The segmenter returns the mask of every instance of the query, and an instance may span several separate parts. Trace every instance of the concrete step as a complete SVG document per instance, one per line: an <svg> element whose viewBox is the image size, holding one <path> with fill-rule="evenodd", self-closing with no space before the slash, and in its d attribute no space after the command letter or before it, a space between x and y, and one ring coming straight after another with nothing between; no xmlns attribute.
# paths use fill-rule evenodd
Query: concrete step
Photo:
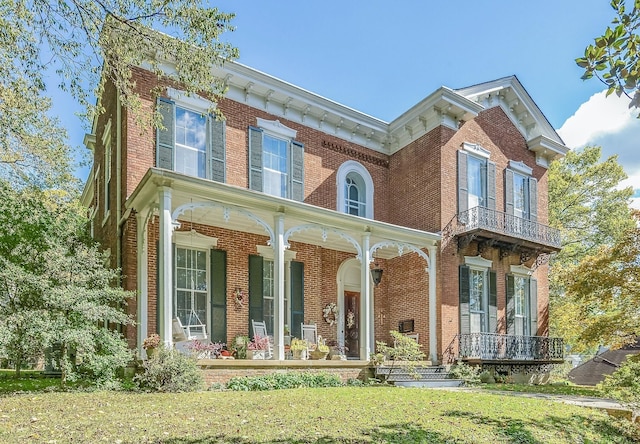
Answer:
<svg viewBox="0 0 640 444"><path fill-rule="evenodd" d="M448 379L448 367L437 365L407 365L404 362L403 365L384 365L376 367L375 371L376 377L398 386L411 387L457 387L463 384L462 380Z"/></svg>
<svg viewBox="0 0 640 444"><path fill-rule="evenodd" d="M395 381L394 384L395 386L408 387L424 387L428 388L451 387L459 387L464 384L464 380L454 379L435 379L431 380L425 380L403 381Z"/></svg>

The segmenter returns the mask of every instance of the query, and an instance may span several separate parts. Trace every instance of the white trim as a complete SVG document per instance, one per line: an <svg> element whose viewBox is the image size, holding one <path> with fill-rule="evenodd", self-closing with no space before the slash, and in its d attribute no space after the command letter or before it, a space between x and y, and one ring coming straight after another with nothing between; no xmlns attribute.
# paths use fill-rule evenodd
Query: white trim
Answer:
<svg viewBox="0 0 640 444"><path fill-rule="evenodd" d="M273 247L265 245L256 245L256 248L259 255L266 259L271 260L275 260L275 253ZM297 253L296 251L292 251L287 249L284 255L285 263L296 259Z"/></svg>
<svg viewBox="0 0 640 444"><path fill-rule="evenodd" d="M215 107L215 103L212 102L196 94L188 95L187 92L179 90L170 87L166 89L168 97L177 102L178 102L178 106L183 105L205 113Z"/></svg>
<svg viewBox="0 0 640 444"><path fill-rule="evenodd" d="M491 154L490 151L489 151L478 144L474 144L467 142L463 142L462 144L462 148L463 150L475 155L478 156L489 159Z"/></svg>
<svg viewBox="0 0 640 444"><path fill-rule="evenodd" d="M523 265L511 265L510 268L510 272L515 275L522 276L530 276L533 274L533 270L530 268Z"/></svg>
<svg viewBox="0 0 640 444"><path fill-rule="evenodd" d="M272 121L256 117L257 125L267 133L276 137L290 139L296 139L297 131L288 127L284 125L278 120L274 120Z"/></svg>
<svg viewBox="0 0 640 444"><path fill-rule="evenodd" d="M509 168L515 171L525 175L530 176L532 175L533 169L530 167L526 165L521 161L517 161L511 160L509 162Z"/></svg>
<svg viewBox="0 0 640 444"><path fill-rule="evenodd" d="M217 247L218 238L212 237L199 233L196 230L192 229L189 231L173 231L173 242L183 247L204 248L209 249Z"/></svg>
<svg viewBox="0 0 640 444"><path fill-rule="evenodd" d="M373 202L374 204L374 186L373 181L369 172L363 165L356 161L352 160L348 160L341 165L338 169L336 175L337 196L336 207L337 211L345 214L345 183L347 175L352 172L357 173L363 179L365 186L365 217L372 220L374 216Z"/></svg>
<svg viewBox="0 0 640 444"><path fill-rule="evenodd" d="M479 255L477 256L464 256L465 260L465 265L472 267L480 268L484 269L488 269L492 267L492 261L484 258Z"/></svg>

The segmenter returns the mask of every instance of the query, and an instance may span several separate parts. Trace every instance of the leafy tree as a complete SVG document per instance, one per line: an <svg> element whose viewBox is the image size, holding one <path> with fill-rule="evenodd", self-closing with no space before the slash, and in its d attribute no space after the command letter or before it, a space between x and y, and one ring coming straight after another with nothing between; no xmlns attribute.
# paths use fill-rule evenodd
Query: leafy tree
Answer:
<svg viewBox="0 0 640 444"><path fill-rule="evenodd" d="M44 350L50 346L61 350L62 384L76 376L78 370L87 370L99 383L111 381L116 368L125 364L130 357L126 343L117 332L107 330L99 325L106 323L125 324L131 322L121 308L129 293L111 285L117 283L118 271L105 268L105 255L98 252L97 247L88 242L85 231L86 223L82 209L66 199L55 199L55 194L35 188L13 190L9 184L0 180L0 348L14 363L18 374L23 364L42 356ZM70 351L76 351L82 359L81 365L77 370L70 358Z"/></svg>
<svg viewBox="0 0 640 444"><path fill-rule="evenodd" d="M606 376L604 381L598 385L598 389L606 395L618 400L632 408L636 412L640 410L640 355L629 355L617 370L612 374Z"/></svg>
<svg viewBox="0 0 640 444"><path fill-rule="evenodd" d="M627 177L622 167L617 161L617 156L612 156L601 162L601 149L597 147L587 147L582 150L570 151L565 158L552 163L549 173L549 216L551 225L560 229L563 243L561 251L552 258L550 272L550 319L553 333L564 337L567 342L578 349L585 349L591 341L586 341L583 331L587 323L575 313L597 316L597 313L584 310L585 299L578 296L578 286L572 286L573 292L567 292L567 287L574 284L576 279L583 278L577 273L586 273L588 269L578 266L588 257L601 254L602 248L615 246L636 226L628 205L633 192L631 188L619 188L619 183Z"/></svg>
<svg viewBox="0 0 640 444"><path fill-rule="evenodd" d="M640 332L640 229L632 227L613 246L603 245L592 255L587 256L576 266L571 268L566 284L566 293L568 298L576 303L575 311L571 314L580 326L578 339L582 343L593 346L604 343L615 347L634 341ZM640 213L636 212L636 220L640 223Z"/></svg>
<svg viewBox="0 0 640 444"><path fill-rule="evenodd" d="M132 68L143 63L156 74L180 82L189 93L203 93L216 100L223 91L223 84L213 76L210 65L237 57L237 49L218 39L224 31L233 29L230 24L233 16L202 5L200 0L131 1L111 0L96 1L86 0L0 0L0 127L0 174L17 184L34 183L45 186L69 184L71 178L70 171L76 153L66 145L66 135L57 119L49 117L51 102L46 96L45 73L54 71L58 74L59 86L86 107L89 118L101 110L100 99L106 82L112 82L118 89L122 103L141 120L144 114L139 112L140 101L131 78ZM171 67L162 66L155 54L172 63Z"/></svg>
<svg viewBox="0 0 640 444"><path fill-rule="evenodd" d="M611 0L611 6L615 11L616 15L612 21L612 27L607 27L603 35L596 38L593 44L586 47L584 57L576 58L576 63L585 70L582 78L586 80L595 77L608 86L607 96L615 92L619 97L623 94L631 99L630 107L640 108L640 33L640 0ZM631 12L627 8L627 4L632 4Z"/></svg>

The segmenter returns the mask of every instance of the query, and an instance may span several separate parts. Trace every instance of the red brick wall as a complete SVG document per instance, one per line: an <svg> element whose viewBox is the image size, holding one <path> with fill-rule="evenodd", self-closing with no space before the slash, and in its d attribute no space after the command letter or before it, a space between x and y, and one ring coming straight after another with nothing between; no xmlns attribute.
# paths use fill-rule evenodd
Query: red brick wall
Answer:
<svg viewBox="0 0 640 444"><path fill-rule="evenodd" d="M483 111L476 118L461 125L458 131L443 127L436 128L392 155L388 156L238 102L223 98L218 105L226 117L227 183L247 188L248 125L256 125L256 117L279 121L298 132L296 139L305 145L305 202L329 209L336 209L336 170L346 160L357 160L370 172L375 188L375 219L418 229L435 232L442 231L457 213L457 153L463 142L478 144L490 151L497 168L496 186L497 210L504 211L504 186L503 171L509 160L522 161L531 168L538 181L538 220L547 223L547 170L537 165L521 134L499 107ZM397 328L398 320L413 318L425 351L428 343L428 275L425 271L426 263L415 252L399 258L381 262L385 271L382 284L375 289L373 321L378 339L389 340L388 330ZM321 309L329 302L336 302L337 292L336 274L341 263L354 255L293 242L291 251L297 251L297 260L305 262L305 320L318 323L320 335L335 340L335 329L323 322ZM248 255L256 253L255 245L265 245L266 237L196 224L198 232L219 238L218 248L227 250L228 338L248 332L248 308L236 312L230 295L235 287L248 288ZM477 245L473 243L458 253L455 241L446 244L436 257L437 264L438 342L441 353L458 331L458 267L465 255L477 255ZM130 196L147 170L155 164L155 130L139 128L132 114L122 111L122 203ZM136 290L135 214L122 224L122 263L125 289ZM101 141L102 127L112 117L112 135L113 163L115 169L116 125L115 90L108 84L103 103L107 112L98 119L95 163L100 165L104 156ZM157 220L149 224L149 332L155 331L156 258ZM482 254L493 262L493 268L498 272L499 318L504 317L504 275L512 264L518 264L518 256L500 259L495 249ZM115 262L117 222L113 216L101 228L103 209L99 206L96 221L96 237L113 252L112 257ZM548 283L546 276L547 266L537 269L540 334L547 332ZM137 87L141 95L143 109L149 113L156 106L149 91L157 85L156 77L147 71L135 70ZM103 205L102 186L102 167L96 193ZM126 333L130 342L135 340L135 330L131 327ZM135 316L135 300L127 310ZM112 170L112 183L115 184L116 171Z"/></svg>

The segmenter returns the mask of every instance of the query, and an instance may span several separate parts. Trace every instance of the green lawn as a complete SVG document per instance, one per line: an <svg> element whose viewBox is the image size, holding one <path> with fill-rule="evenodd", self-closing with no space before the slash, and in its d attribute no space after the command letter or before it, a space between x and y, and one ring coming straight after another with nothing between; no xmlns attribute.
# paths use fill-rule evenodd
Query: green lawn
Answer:
<svg viewBox="0 0 640 444"><path fill-rule="evenodd" d="M640 428L626 421L612 419L602 412L551 401L502 395L489 392L473 392L383 387L344 387L336 388L280 390L267 392L209 392L178 394L147 394L120 392L83 392L6 394L0 396L0 443L45 442L195 443L216 442L243 443L361 443L600 443L625 443L640 442Z"/></svg>

